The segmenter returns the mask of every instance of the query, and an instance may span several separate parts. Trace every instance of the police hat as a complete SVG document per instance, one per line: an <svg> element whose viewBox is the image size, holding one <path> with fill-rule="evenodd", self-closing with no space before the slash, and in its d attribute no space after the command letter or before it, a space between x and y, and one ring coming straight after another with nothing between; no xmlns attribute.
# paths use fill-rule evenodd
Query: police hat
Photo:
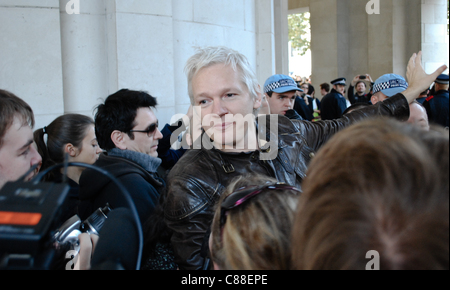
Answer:
<svg viewBox="0 0 450 290"><path fill-rule="evenodd" d="M332 85L344 85L345 87L346 83L346 78L339 78L337 79L336 79L332 81L331 82Z"/></svg>
<svg viewBox="0 0 450 290"><path fill-rule="evenodd" d="M444 74L440 74L442 75L439 75L435 81L436 83L443 84L447 84L448 86L449 82L449 75Z"/></svg>

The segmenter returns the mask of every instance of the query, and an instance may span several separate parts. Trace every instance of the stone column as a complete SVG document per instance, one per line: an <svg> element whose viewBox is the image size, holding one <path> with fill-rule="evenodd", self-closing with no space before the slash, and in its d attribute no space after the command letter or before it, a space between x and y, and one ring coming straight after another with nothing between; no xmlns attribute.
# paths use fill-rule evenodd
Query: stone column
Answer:
<svg viewBox="0 0 450 290"><path fill-rule="evenodd" d="M273 0L258 0L256 7L256 41L257 45L256 48L257 52L256 67L256 72L262 89L267 78L276 73L275 35L274 16L274 4Z"/></svg>
<svg viewBox="0 0 450 290"><path fill-rule="evenodd" d="M422 34L421 42L423 53L423 60L426 72L430 73L439 67L444 63L449 65L449 53L448 49L449 45L449 37L447 33L447 0L423 0L420 5L421 9L421 36Z"/></svg>
<svg viewBox="0 0 450 290"><path fill-rule="evenodd" d="M288 31L289 33L288 22L288 0L278 0L274 2L274 17L275 39L275 44L276 72L278 74L282 74L289 75L289 51L288 46L289 38Z"/></svg>
<svg viewBox="0 0 450 290"><path fill-rule="evenodd" d="M107 98L108 88L108 73L114 73L108 66L108 33L106 25L105 4L104 0L84 1L80 1L79 14L68 14L66 10L67 0L59 0L61 25L60 23L61 35L62 65L63 73L64 109L64 113L75 113L84 114L93 117L94 112L93 109L99 104L101 100Z"/></svg>

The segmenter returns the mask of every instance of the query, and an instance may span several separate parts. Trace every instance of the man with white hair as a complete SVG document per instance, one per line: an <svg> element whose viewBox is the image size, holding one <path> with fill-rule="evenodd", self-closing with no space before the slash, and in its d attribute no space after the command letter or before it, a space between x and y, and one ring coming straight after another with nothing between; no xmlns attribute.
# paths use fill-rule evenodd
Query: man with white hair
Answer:
<svg viewBox="0 0 450 290"><path fill-rule="evenodd" d="M405 121L409 115L409 104L445 69L445 65L432 75L427 75L420 64L421 53L413 55L408 66L411 85L406 91L377 104L352 112L338 120L312 122L297 120L291 120L281 115L267 115L251 119L252 115L256 116L261 105L262 93L256 77L246 57L237 51L224 47L209 47L200 50L188 60L185 69L188 79L188 87L191 104L197 108L196 113L201 119L204 132L199 139L201 143L194 142L194 150L188 150L173 168L168 177L168 186L163 205L166 225L172 230L171 242L174 248L176 262L180 269L190 270L208 268L207 257L208 233L213 217L217 201L234 178L250 173L266 175L279 181L300 188L307 171L307 166L317 150L337 132L355 122L374 115L392 116Z"/></svg>

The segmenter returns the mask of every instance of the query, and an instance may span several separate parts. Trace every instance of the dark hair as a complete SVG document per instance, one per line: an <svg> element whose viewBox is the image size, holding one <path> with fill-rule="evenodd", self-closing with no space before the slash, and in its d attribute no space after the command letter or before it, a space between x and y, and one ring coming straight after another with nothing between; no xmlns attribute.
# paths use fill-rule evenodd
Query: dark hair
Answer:
<svg viewBox="0 0 450 290"><path fill-rule="evenodd" d="M366 88L366 84L365 81L361 80L359 81L357 81L355 85L355 87L357 87L359 83L363 83L365 86Z"/></svg>
<svg viewBox="0 0 450 290"><path fill-rule="evenodd" d="M327 93L330 92L330 85L327 83L322 83L320 86L320 88L325 90Z"/></svg>
<svg viewBox="0 0 450 290"><path fill-rule="evenodd" d="M99 145L103 149L108 151L116 147L111 139L111 135L113 131L117 130L128 134L132 140L135 136L129 132L135 125L135 120L138 108L156 107L157 103L156 99L147 93L142 91L134 91L126 89L122 89L112 95L108 96L104 104L100 104L96 109L97 111L95 115L95 131Z"/></svg>
<svg viewBox="0 0 450 290"><path fill-rule="evenodd" d="M42 170L56 164L64 162L65 155L64 152L64 146L69 143L81 150L82 148L82 142L86 135L88 126L94 125L93 119L84 115L76 114L66 114L68 115L63 115L57 118L46 127L39 129L34 132L34 140L38 148L38 152L42 157ZM54 177L52 173L45 179L50 180ZM47 133L47 142L44 141L44 137Z"/></svg>
<svg viewBox="0 0 450 290"><path fill-rule="evenodd" d="M307 94L310 95L312 95L313 92L315 92L315 90L314 86L308 83L308 90Z"/></svg>
<svg viewBox="0 0 450 290"><path fill-rule="evenodd" d="M7 131L13 123L16 116L22 119L23 126L29 125L32 129L34 126L34 115L32 110L30 106L24 101L12 93L4 90L0 90L0 148L3 144L3 138Z"/></svg>
<svg viewBox="0 0 450 290"><path fill-rule="evenodd" d="M367 103L358 102L351 105L345 110L344 109L343 115L344 115L353 111L358 110L365 107L372 105L372 104L367 102Z"/></svg>
<svg viewBox="0 0 450 290"><path fill-rule="evenodd" d="M367 265L366 252L373 250L379 251L380 258L380 269L449 269L449 135L444 129L437 131L424 131L414 126L391 119L378 118L360 122L351 126L337 134L324 145L309 166L307 176L302 184L303 192L300 197L293 230L293 259L296 269L365 269Z"/></svg>

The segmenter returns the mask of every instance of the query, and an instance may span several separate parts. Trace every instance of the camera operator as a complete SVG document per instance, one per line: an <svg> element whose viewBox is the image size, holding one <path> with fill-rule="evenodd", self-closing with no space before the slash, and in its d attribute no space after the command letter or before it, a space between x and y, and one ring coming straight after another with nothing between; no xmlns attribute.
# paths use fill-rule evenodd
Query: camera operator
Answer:
<svg viewBox="0 0 450 290"><path fill-rule="evenodd" d="M21 99L10 92L0 89L0 190L8 181L15 181L21 177L33 166L41 163L42 159L33 143L34 114L30 106ZM28 181L38 173L39 167L26 178Z"/></svg>
<svg viewBox="0 0 450 290"><path fill-rule="evenodd" d="M366 103L370 102L371 95L370 92L366 94L366 83L364 82L370 82L371 86L373 85L373 81L370 75L368 74L364 74L366 75L358 75L354 77L348 90L348 100L349 100L351 104L360 103Z"/></svg>

